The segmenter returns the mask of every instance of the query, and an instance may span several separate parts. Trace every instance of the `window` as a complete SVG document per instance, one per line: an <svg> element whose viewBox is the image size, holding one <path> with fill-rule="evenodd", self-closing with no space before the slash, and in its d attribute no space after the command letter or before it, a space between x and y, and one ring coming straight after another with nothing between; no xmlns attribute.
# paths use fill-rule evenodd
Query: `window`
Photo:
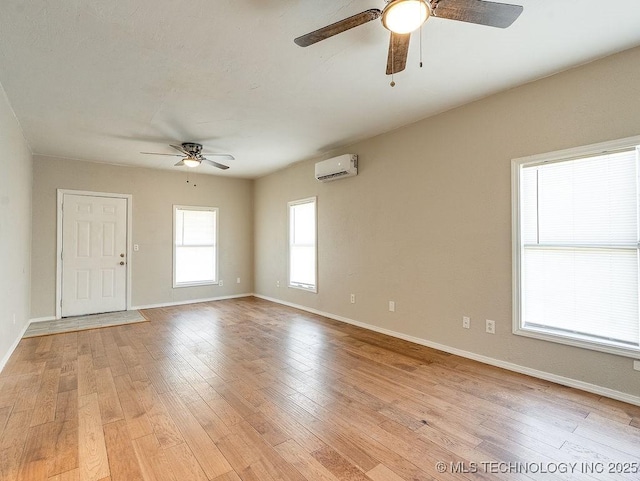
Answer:
<svg viewBox="0 0 640 481"><path fill-rule="evenodd" d="M639 289L639 213L638 166L640 137L513 161L514 225L514 333L598 350L636 357L640 351Z"/></svg>
<svg viewBox="0 0 640 481"><path fill-rule="evenodd" d="M173 287L180 287L213 284L217 283L217 220L218 212L217 208L201 207L174 206L174 276Z"/></svg>
<svg viewBox="0 0 640 481"><path fill-rule="evenodd" d="M316 285L316 197L288 202L289 218L289 286L317 292Z"/></svg>

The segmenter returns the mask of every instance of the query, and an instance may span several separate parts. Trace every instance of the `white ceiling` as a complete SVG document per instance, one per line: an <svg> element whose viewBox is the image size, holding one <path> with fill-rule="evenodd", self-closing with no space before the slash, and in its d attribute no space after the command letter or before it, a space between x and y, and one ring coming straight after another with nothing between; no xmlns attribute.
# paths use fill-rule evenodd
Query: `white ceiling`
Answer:
<svg viewBox="0 0 640 481"><path fill-rule="evenodd" d="M140 151L172 152L167 143L201 141L207 150L233 153L237 158L226 173L209 166L199 166L200 172L255 178L297 161L317 156L334 148L390 130L478 98L640 44L640 7L637 0L510 0L525 6L522 16L506 30L432 18L425 25L423 33L424 68L419 68L419 34L413 34L406 71L395 76L396 86L391 88L385 70L389 34L377 20L304 49L293 44L293 38L369 8L383 8L384 0L185 0L0 0L0 79L35 154L171 169L178 158L140 155Z"/></svg>

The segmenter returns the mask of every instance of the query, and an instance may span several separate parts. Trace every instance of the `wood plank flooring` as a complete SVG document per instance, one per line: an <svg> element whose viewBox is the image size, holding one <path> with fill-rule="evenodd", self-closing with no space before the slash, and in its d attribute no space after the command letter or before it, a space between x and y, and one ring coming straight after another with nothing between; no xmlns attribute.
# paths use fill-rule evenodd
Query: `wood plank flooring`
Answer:
<svg viewBox="0 0 640 481"><path fill-rule="evenodd" d="M478 363L258 299L248 298L144 311L150 322L22 340L0 377L0 479L39 481L261 481L540 480L640 480L640 408Z"/></svg>

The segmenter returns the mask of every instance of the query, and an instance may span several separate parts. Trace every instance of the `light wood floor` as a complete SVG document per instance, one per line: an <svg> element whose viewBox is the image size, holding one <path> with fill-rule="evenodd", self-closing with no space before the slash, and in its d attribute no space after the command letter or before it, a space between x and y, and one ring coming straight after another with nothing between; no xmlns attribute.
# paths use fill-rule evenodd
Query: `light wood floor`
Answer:
<svg viewBox="0 0 640 481"><path fill-rule="evenodd" d="M219 481L324 480L394 481L401 480L640 480L640 408L484 365L253 298L178 307L143 311L152 322L22 340L0 377L0 472L3 480Z"/></svg>

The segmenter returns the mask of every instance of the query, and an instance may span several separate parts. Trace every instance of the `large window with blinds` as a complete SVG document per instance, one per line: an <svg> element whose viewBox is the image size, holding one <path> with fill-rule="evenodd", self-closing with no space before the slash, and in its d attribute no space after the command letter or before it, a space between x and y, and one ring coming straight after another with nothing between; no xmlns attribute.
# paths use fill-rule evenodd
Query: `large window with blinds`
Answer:
<svg viewBox="0 0 640 481"><path fill-rule="evenodd" d="M289 287L293 287L317 292L316 267L316 246L317 242L316 227L316 197L288 202L289 232Z"/></svg>
<svg viewBox="0 0 640 481"><path fill-rule="evenodd" d="M217 274L217 227L218 209L209 207L174 206L174 245L173 258L174 262L173 277L173 287L181 287L214 284L218 283Z"/></svg>
<svg viewBox="0 0 640 481"><path fill-rule="evenodd" d="M640 137L517 160L513 161L514 226L514 333L625 355L637 356L640 350L639 289L639 151Z"/></svg>

